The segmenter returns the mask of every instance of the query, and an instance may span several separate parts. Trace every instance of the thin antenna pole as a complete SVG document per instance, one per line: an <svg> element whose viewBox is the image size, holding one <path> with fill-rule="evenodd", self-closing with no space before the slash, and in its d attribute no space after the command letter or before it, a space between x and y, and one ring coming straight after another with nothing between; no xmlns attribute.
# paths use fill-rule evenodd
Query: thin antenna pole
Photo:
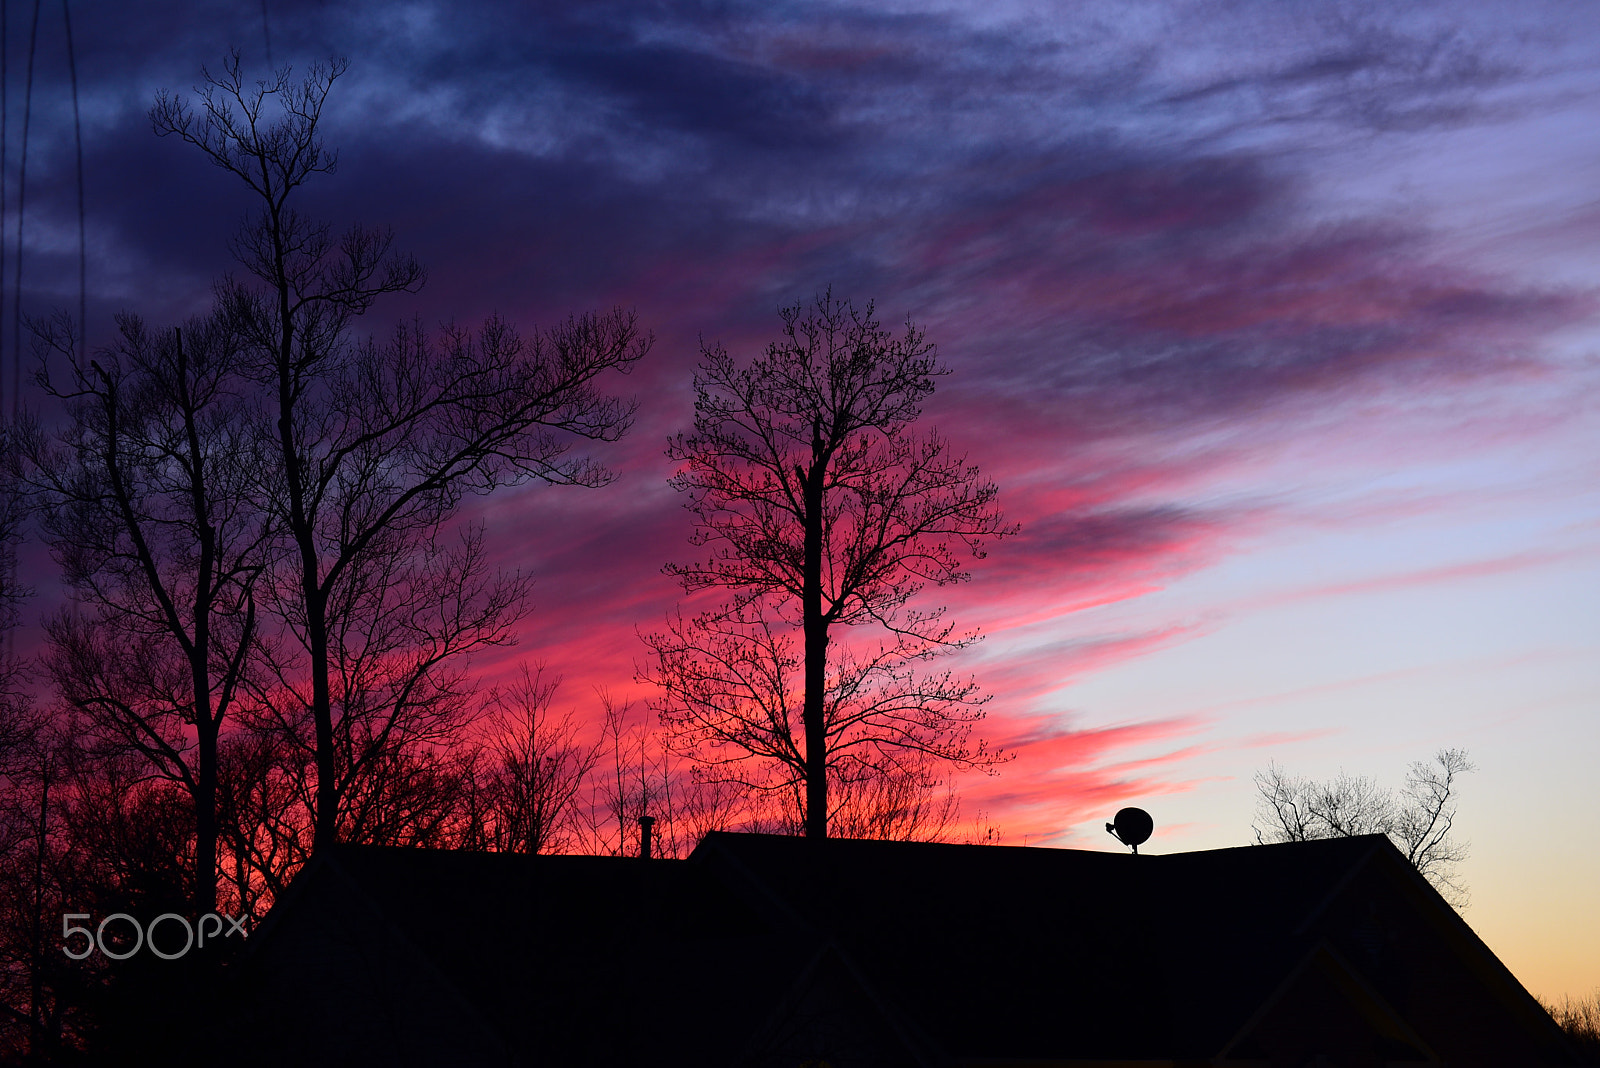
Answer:
<svg viewBox="0 0 1600 1068"><path fill-rule="evenodd" d="M62 12L65 31L73 113L76 160L79 261L79 287L78 346L75 355L78 366L83 367L86 362L87 324L86 300L87 284L86 230L85 213L85 178L78 85L69 6L69 0L62 0Z"/></svg>

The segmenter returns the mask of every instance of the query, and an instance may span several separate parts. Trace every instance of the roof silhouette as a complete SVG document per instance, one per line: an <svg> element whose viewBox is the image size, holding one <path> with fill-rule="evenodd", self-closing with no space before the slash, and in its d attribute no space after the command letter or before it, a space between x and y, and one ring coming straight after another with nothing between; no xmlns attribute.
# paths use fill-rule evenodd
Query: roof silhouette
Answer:
<svg viewBox="0 0 1600 1068"><path fill-rule="evenodd" d="M310 1026L301 1046L327 1053L327 1063L385 1063L383 1031L365 1031L353 1017L368 980L384 1005L411 998L445 1023L397 1052L443 1042L462 1063L799 1064L811 1047L831 1051L829 1063L947 1064L1007 1060L1279 1061L1275 1051L1351 1042L1388 1061L1475 1063L1462 1049L1482 1049L1487 1063L1565 1063L1561 1036L1539 1006L1382 835L1163 855L1034 848L801 838L712 832L687 860L463 853L340 846L310 864L255 938L243 971L274 1019L296 1018L296 993L332 983L348 1000ZM365 981L351 978L374 955L398 954Z"/></svg>

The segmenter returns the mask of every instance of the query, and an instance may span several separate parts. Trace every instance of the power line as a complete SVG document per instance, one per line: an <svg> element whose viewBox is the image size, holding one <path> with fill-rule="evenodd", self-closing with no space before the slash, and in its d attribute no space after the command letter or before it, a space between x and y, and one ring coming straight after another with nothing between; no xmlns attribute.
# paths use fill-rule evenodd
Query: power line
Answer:
<svg viewBox="0 0 1600 1068"><path fill-rule="evenodd" d="M69 5L69 0L62 0L62 12L65 31L74 125L77 179L77 206L79 237L79 314L78 320L79 340L77 357L80 368L86 365L87 323L86 301L87 273L85 206L85 178L78 87Z"/></svg>
<svg viewBox="0 0 1600 1068"><path fill-rule="evenodd" d="M8 2L0 0L0 338L3 338L5 261L6 246L5 233L5 210L7 203L7 152L8 142L7 121L9 113L8 94L9 81L8 72ZM0 411L4 406L4 386L3 359L0 359ZM0 341L0 350L4 342Z"/></svg>
<svg viewBox="0 0 1600 1068"><path fill-rule="evenodd" d="M21 327L22 274L28 144L31 121L31 100L34 82L34 65L41 5L41 0L34 0L33 14L29 44L22 139L20 150L18 194L18 210L13 331L13 353L11 411L14 419L18 413L18 395L20 391L20 369L22 360Z"/></svg>
<svg viewBox="0 0 1600 1068"><path fill-rule="evenodd" d="M5 225L7 153L8 136L7 119L9 112L8 87L8 3L0 0L0 339L3 339L5 258ZM13 663L15 652L14 618L7 612L4 621L4 639L0 646L0 653L7 664ZM8 600L15 589L16 575L15 548L4 554L4 588L0 592ZM14 446L13 427L7 427L3 438L7 454L4 458L9 466L10 451ZM4 405L4 389L3 358L0 358L0 412ZM0 604L0 611L7 611L8 606ZM0 353L4 342L0 341Z"/></svg>

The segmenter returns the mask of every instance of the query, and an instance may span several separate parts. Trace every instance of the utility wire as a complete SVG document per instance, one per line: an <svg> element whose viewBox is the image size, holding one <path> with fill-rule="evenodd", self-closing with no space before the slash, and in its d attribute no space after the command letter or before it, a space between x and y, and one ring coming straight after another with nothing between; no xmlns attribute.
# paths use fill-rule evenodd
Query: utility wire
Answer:
<svg viewBox="0 0 1600 1068"><path fill-rule="evenodd" d="M9 113L8 40L9 6L5 0L0 0L0 354L3 354L4 287L5 271L5 215L7 184L7 118ZM0 612L5 612L4 640L0 648L7 666L14 662L15 648L14 619L10 614L10 604L0 604ZM15 588L16 574L15 548L4 554L4 587L0 594L8 603ZM4 437L6 454L3 458L9 467L10 451L14 446L12 438L14 428L7 427ZM0 413L4 407L4 387L3 358L0 358Z"/></svg>
<svg viewBox="0 0 1600 1068"><path fill-rule="evenodd" d="M13 354L11 412L14 420L18 413L18 395L20 391L20 368L22 360L21 327L22 273L28 145L31 120L31 100L34 82L34 69L41 0L35 0L30 34L22 136L19 168L17 233L13 330Z"/></svg>
<svg viewBox="0 0 1600 1068"><path fill-rule="evenodd" d="M8 74L8 2L0 0L0 339L3 339L5 259L6 250L5 229L5 211L7 203L7 150L8 144L7 121L9 113L8 98L9 79ZM4 388L3 359L0 359L0 412L4 407ZM0 340L0 351L3 351L3 340Z"/></svg>
<svg viewBox="0 0 1600 1068"><path fill-rule="evenodd" d="M86 367L87 321L86 303L87 277L85 203L85 179L78 86L69 5L69 0L62 0L62 12L65 31L73 113L76 157L77 203L79 250L79 301L77 362L79 367Z"/></svg>

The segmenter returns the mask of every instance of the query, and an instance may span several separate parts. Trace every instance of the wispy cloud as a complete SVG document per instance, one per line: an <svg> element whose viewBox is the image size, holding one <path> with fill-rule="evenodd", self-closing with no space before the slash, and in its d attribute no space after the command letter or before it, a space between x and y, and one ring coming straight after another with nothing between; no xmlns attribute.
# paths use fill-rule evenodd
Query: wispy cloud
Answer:
<svg viewBox="0 0 1600 1068"><path fill-rule="evenodd" d="M928 417L1002 484L1002 503L1024 529L979 566L972 586L943 591L954 615L1005 636L1004 658L978 657L1001 722L1017 723L1074 678L1192 637L1194 623L1064 639L1049 627L1070 613L1142 597L1229 554L1270 507L1195 490L1271 430L1389 395L1447 400L1511 385L1545 370L1548 339L1593 315L1593 291L1460 262L1423 217L1331 204L1324 188L1345 164L1338 147L1505 122L1511 97L1553 63L1539 41L1563 35L1535 20L1508 34L1446 6L1103 4L1062 16L1030 9L723 4L294 3L238 4L91 4L75 10L88 130L91 338L107 336L111 312L126 307L167 319L204 305L247 197L178 143L153 139L143 116L155 87L185 90L233 44L260 73L269 34L276 64L348 55L353 64L328 113L341 173L307 192L307 209L335 220L388 224L431 268L431 284L416 300L379 306L370 329L403 315L471 321L496 310L529 324L597 303L634 305L660 338L648 365L614 387L642 399L634 436L603 454L624 478L593 495L535 487L495 499L488 514L499 562L537 576L536 604L515 654L547 659L577 689L631 686L637 627L653 627L678 597L659 567L688 554L686 518L665 488L661 441L692 418L688 385L701 336L753 353L773 335L776 309L829 285L927 325L953 369ZM1179 788L1198 720L1072 731L1052 717L1006 735L1021 759L979 796L1045 823L1135 792ZM41 67L32 234L76 233L63 69ZM1559 554L1527 553L1295 590L1283 598L1333 597L1469 578L1558 562ZM74 241L30 246L27 304L38 310L75 296ZM1165 754L1118 764L1114 755L1153 744ZM1209 441L1225 427L1232 451Z"/></svg>

